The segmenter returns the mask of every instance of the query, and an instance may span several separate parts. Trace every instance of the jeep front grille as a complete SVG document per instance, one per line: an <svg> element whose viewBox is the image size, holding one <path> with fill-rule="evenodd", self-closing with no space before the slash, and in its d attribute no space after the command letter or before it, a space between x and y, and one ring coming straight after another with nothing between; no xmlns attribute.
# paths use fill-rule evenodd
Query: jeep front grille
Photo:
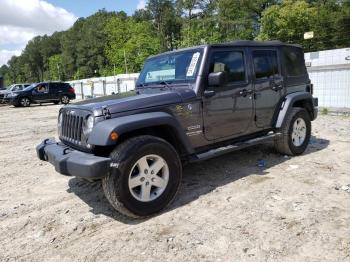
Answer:
<svg viewBox="0 0 350 262"><path fill-rule="evenodd" d="M62 120L61 127L59 131L60 138L68 142L80 145L82 142L82 136L84 120L84 116L77 114L77 112L72 110L63 110L62 113Z"/></svg>

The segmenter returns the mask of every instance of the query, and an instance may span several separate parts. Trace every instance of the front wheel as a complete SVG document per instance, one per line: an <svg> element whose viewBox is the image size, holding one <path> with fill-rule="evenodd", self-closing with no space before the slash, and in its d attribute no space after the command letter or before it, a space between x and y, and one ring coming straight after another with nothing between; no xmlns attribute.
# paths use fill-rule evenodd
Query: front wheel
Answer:
<svg viewBox="0 0 350 262"><path fill-rule="evenodd" d="M124 215L131 217L140 217L149 216L158 212L167 206L175 196L180 184L182 173L181 161L175 149L169 143L162 139L151 136L138 136L130 139L122 143L111 153L112 165L111 172L108 173L102 181L103 190L107 199L116 210Z"/></svg>
<svg viewBox="0 0 350 262"><path fill-rule="evenodd" d="M287 118L281 129L282 134L275 142L275 146L278 151L283 154L290 155L299 155L303 153L306 149L308 145L310 139L311 133L311 122L310 117L307 111L303 108L293 108Z"/></svg>
<svg viewBox="0 0 350 262"><path fill-rule="evenodd" d="M20 98L19 102L21 106L25 107L29 107L31 103L30 99L26 97L22 97L24 98Z"/></svg>

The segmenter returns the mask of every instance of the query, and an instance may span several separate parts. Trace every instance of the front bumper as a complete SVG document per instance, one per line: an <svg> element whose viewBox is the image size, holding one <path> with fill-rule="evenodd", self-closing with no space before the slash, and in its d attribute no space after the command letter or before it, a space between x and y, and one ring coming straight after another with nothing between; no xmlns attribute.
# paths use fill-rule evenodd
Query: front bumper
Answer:
<svg viewBox="0 0 350 262"><path fill-rule="evenodd" d="M4 103L11 105L19 105L18 99L16 97L12 98L14 97L6 97L3 99Z"/></svg>
<svg viewBox="0 0 350 262"><path fill-rule="evenodd" d="M108 173L110 169L111 159L103 157L96 156L92 154L81 152L73 149L61 143L56 142L54 139L47 139L40 143L36 148L38 158L43 161L48 161L54 166L56 171L61 174L69 176L74 176L89 179L101 179Z"/></svg>

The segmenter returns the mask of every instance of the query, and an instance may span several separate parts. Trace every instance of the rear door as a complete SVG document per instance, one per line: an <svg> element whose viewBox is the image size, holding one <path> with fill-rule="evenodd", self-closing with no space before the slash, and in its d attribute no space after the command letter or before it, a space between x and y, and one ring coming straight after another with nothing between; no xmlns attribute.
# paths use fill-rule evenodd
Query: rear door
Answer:
<svg viewBox="0 0 350 262"><path fill-rule="evenodd" d="M280 101L281 95L283 88L283 80L280 67L279 58L277 50L271 49L272 50L267 50L252 50L253 71L255 95L255 114L256 126L259 128L269 128L272 126L272 122L275 110Z"/></svg>
<svg viewBox="0 0 350 262"><path fill-rule="evenodd" d="M60 96L63 91L62 87L61 89L61 84L59 83L50 83L50 96L51 100L59 100L60 98Z"/></svg>
<svg viewBox="0 0 350 262"><path fill-rule="evenodd" d="M253 113L252 90L252 86L247 77L247 65L246 52L244 48L227 48L223 49L215 49L211 51L209 63L209 73L226 72L227 76L227 82L224 86L212 87L207 86L205 90L215 91L215 95L211 97L203 97L203 116L205 135L208 140L212 140L240 135L246 132L252 120Z"/></svg>

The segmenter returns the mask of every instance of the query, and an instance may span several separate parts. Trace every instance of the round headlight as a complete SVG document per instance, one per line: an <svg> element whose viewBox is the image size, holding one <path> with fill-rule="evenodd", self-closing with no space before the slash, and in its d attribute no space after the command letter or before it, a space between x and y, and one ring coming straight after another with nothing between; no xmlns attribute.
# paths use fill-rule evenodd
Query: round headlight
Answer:
<svg viewBox="0 0 350 262"><path fill-rule="evenodd" d="M92 131L94 124L94 117L90 115L86 120L83 130L85 136L86 136Z"/></svg>

